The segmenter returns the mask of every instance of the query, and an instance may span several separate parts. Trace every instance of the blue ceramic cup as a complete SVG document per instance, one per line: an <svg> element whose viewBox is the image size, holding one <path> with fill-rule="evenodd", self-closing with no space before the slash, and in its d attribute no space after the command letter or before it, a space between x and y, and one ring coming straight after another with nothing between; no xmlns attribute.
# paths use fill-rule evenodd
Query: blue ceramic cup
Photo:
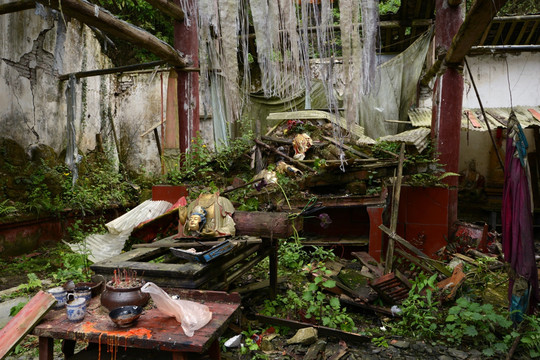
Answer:
<svg viewBox="0 0 540 360"><path fill-rule="evenodd" d="M51 294L56 300L56 304L53 308L58 309L62 308L66 305L67 297L66 299L67 294L66 290L62 287L57 287L47 290L47 292Z"/></svg>
<svg viewBox="0 0 540 360"><path fill-rule="evenodd" d="M66 303L66 308L67 316L68 320L75 322L81 321L84 319L86 311L86 302L84 298L80 297Z"/></svg>
<svg viewBox="0 0 540 360"><path fill-rule="evenodd" d="M91 289L89 286L78 286L80 287L75 287L73 291L73 294L75 298L84 298L86 302L87 306L92 296Z"/></svg>

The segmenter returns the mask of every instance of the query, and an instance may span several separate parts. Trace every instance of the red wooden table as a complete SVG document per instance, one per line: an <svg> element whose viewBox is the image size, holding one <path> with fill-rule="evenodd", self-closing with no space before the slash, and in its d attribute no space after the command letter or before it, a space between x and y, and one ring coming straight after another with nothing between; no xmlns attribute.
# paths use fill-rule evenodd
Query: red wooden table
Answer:
<svg viewBox="0 0 540 360"><path fill-rule="evenodd" d="M184 333L179 322L173 317L168 317L155 308L146 309L133 327L125 328L118 328L108 316L108 311L100 305L99 296L92 299L89 304L84 320L77 323L68 320L64 309L50 311L40 324L34 328L33 334L39 337L39 360L53 359L53 339L64 339L62 349L66 357L73 355L76 340L108 346L116 351L120 348L152 349L171 352L172 359L185 359L187 353L209 353L212 359L220 359L220 351L218 338L225 330L240 306L240 297L237 293L229 294L225 292L177 289L165 289L170 295L179 294L181 299L196 301L207 305L212 313L212 319L207 325L195 332L194 336L188 338Z"/></svg>

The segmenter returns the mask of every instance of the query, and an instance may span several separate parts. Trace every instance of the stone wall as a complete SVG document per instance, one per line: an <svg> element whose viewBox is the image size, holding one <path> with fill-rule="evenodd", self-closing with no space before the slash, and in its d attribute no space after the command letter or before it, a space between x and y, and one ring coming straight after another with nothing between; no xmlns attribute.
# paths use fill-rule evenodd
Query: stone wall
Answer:
<svg viewBox="0 0 540 360"><path fill-rule="evenodd" d="M37 5L38 9L3 15L0 24L0 136L16 141L29 153L31 148L38 144L49 145L62 159L67 143L67 94L68 81L59 81L58 75L113 67L112 63L102 52L100 41L92 30L76 20L62 17L57 13ZM159 172L161 165L153 132L141 137L144 132L161 119L161 75L152 71L144 71L138 73L87 77L78 80L75 86L76 96L75 118L76 142L80 153L86 153L96 148L96 134L101 136L104 148L113 160L120 161L133 171L142 168L148 171ZM163 93L166 94L167 73L163 73Z"/></svg>

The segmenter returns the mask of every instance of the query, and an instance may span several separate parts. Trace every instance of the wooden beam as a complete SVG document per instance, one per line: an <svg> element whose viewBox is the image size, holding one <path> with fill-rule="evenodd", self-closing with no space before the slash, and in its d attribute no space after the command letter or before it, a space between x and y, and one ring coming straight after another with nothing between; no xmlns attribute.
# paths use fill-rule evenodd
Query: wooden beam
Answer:
<svg viewBox="0 0 540 360"><path fill-rule="evenodd" d="M447 64L460 64L472 46L476 44L497 13L508 0L476 0L471 7L463 23L454 37L445 58Z"/></svg>
<svg viewBox="0 0 540 360"><path fill-rule="evenodd" d="M35 8L35 1L31 0L21 0L17 1L14 1L2 4L0 4L0 15L10 13L26 10Z"/></svg>
<svg viewBox="0 0 540 360"><path fill-rule="evenodd" d="M390 231L395 234L396 231L398 218L400 197L402 179L404 158L405 148L405 143L402 143L401 146L399 159L398 170L395 183L393 189L391 216ZM385 261L385 269L384 273L387 274L392 271L394 250L394 239L391 237L389 237Z"/></svg>
<svg viewBox="0 0 540 360"><path fill-rule="evenodd" d="M179 21L183 21L185 16L180 6L171 1L163 0L145 0L154 7L173 19Z"/></svg>
<svg viewBox="0 0 540 360"><path fill-rule="evenodd" d="M86 24L97 28L114 36L146 49L153 53L170 64L177 67L186 67L190 65L186 58L168 44L159 39L153 35L137 27L117 18L107 11L100 7L84 0L62 0L60 5L59 0L36 0L46 6L55 9Z"/></svg>
<svg viewBox="0 0 540 360"><path fill-rule="evenodd" d="M59 80L64 81L69 79L72 74L78 79L87 77L103 75L120 73L124 72L141 70L163 65L167 62L160 60L146 63L136 64L105 69L94 70L84 71L74 73L59 75Z"/></svg>
<svg viewBox="0 0 540 360"><path fill-rule="evenodd" d="M421 251L412 245L412 244L395 233L391 232L389 228L384 225L380 225L379 228L391 238L403 246L421 259L422 259L429 263L433 267L440 273L448 277L452 274L444 265L432 259Z"/></svg>

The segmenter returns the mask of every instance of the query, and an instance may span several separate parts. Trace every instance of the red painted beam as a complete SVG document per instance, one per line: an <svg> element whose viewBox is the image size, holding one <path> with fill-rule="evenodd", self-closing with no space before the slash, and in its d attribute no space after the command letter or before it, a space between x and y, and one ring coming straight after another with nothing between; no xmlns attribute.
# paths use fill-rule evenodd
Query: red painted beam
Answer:
<svg viewBox="0 0 540 360"><path fill-rule="evenodd" d="M177 89L178 103L179 129L179 144L181 153L185 153L189 148L192 138L196 137L199 128L199 73L195 71L186 72L181 69L177 69L178 73ZM198 14L194 13L186 13L183 22L174 21L174 47L186 56L195 68L199 67L198 51L197 18ZM196 0L190 0L190 8L196 8ZM180 0L175 0L176 5L180 5Z"/></svg>
<svg viewBox="0 0 540 360"><path fill-rule="evenodd" d="M447 172L458 172L459 162L459 151L463 92L464 86L462 74L457 66L448 66L445 72L437 79L434 89L434 102L432 114L432 135L435 141L440 163L444 165ZM451 7L446 0L437 0L436 6L435 41L436 48L439 53L447 52L452 45L452 40L462 25L463 21L463 6ZM457 220L457 195L458 177L448 177L445 182L450 186L448 206L448 227Z"/></svg>

